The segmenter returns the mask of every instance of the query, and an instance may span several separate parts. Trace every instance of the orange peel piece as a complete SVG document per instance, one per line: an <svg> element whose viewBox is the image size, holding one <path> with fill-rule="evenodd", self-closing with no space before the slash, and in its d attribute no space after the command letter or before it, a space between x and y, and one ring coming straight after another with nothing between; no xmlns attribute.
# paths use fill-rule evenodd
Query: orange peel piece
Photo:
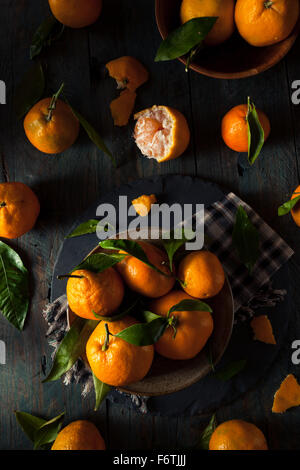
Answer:
<svg viewBox="0 0 300 470"><path fill-rule="evenodd" d="M288 409L292 407L299 406L300 404L300 386L297 381L293 374L289 374L284 380L281 384L279 388L275 393L274 398L272 410L273 413L284 413Z"/></svg>
<svg viewBox="0 0 300 470"><path fill-rule="evenodd" d="M107 68L110 76L116 80L119 89L123 89L127 88L129 90L134 91L148 80L149 74L147 70L136 58L129 56L125 56L118 58L111 61L106 64L106 68Z"/></svg>
<svg viewBox="0 0 300 470"><path fill-rule="evenodd" d="M136 93L126 89L121 92L119 97L113 100L110 104L110 108L112 117L114 121L114 126L123 126L127 125L134 108L136 97Z"/></svg>
<svg viewBox="0 0 300 470"><path fill-rule="evenodd" d="M272 326L270 321L266 315L260 315L262 316L254 317L251 322L252 323L250 323L254 333L254 339L263 342L267 344L276 344L276 341L273 332Z"/></svg>
<svg viewBox="0 0 300 470"><path fill-rule="evenodd" d="M136 144L143 155L149 158L154 158L158 163L177 158L185 151L189 144L190 138L190 131L185 116L180 112L173 108L165 106L155 106L151 108L145 109L134 115L134 117L137 121L134 132L134 136Z"/></svg>
<svg viewBox="0 0 300 470"><path fill-rule="evenodd" d="M132 205L133 205L137 213L142 217L147 216L151 209L152 204L155 204L157 201L156 195L152 194L150 195L142 195L132 201Z"/></svg>

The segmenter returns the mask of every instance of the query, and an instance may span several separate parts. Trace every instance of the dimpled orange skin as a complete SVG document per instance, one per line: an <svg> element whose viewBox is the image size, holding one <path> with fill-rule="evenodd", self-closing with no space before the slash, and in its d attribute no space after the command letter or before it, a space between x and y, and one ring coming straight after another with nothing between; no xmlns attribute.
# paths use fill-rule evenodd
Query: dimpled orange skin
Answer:
<svg viewBox="0 0 300 470"><path fill-rule="evenodd" d="M105 450L106 448L104 440L98 430L94 424L86 420L78 420L73 422L72 422L64 428L59 432L57 437L52 446L51 451L65 450L63 451L72 450Z"/></svg>
<svg viewBox="0 0 300 470"><path fill-rule="evenodd" d="M149 243L139 241L138 243L144 251L150 263L166 274L166 277L133 256L127 256L120 262L116 266L123 279L130 289L146 297L155 298L163 296L173 288L175 281L175 277L171 274L167 254L157 247Z"/></svg>
<svg viewBox="0 0 300 470"><path fill-rule="evenodd" d="M238 0L235 9L235 20L237 28L242 37L250 44L257 47L268 46L280 42L289 36L296 24L299 14L299 0Z"/></svg>
<svg viewBox="0 0 300 470"><path fill-rule="evenodd" d="M300 200L299 203L298 201L292 210L291 209L291 214L293 219L297 226L300 226ZM300 184L295 190L291 198L291 200L295 198L300 196Z"/></svg>
<svg viewBox="0 0 300 470"><path fill-rule="evenodd" d="M111 61L106 64L106 68L108 69L109 75L117 81L118 87L123 89L126 88L133 92L148 80L149 74L147 70L136 58L129 56L124 56L119 58L118 58Z"/></svg>
<svg viewBox="0 0 300 470"><path fill-rule="evenodd" d="M225 280L225 274L222 266L218 258L211 252L203 250L204 251L198 251L192 252L183 258L183 259L180 263L178 271L178 278L184 283L183 290L193 297L203 299L212 297L218 294L223 287Z"/></svg>
<svg viewBox="0 0 300 470"><path fill-rule="evenodd" d="M235 4L234 0L183 0L181 6L180 14L182 23L184 23L196 17L218 17L218 19L213 27L204 40L206 45L213 46L217 45L227 40L233 33L235 29L234 18L234 10Z"/></svg>
<svg viewBox="0 0 300 470"><path fill-rule="evenodd" d="M231 149L237 152L248 152L248 127L246 118L248 110L248 106L245 104L239 105L233 108L223 117L222 122L222 130L221 128L222 137L226 145ZM257 110L258 117L261 125L264 131L264 137L265 141L266 141L270 133L271 128L269 119L264 112Z"/></svg>
<svg viewBox="0 0 300 470"><path fill-rule="evenodd" d="M129 316L127 316L118 321L108 323L103 321L99 323L88 340L86 347L86 353L89 364L95 376L101 381L112 386L124 386L141 380L147 375L153 361L154 353L154 349L153 345L140 347L129 343L122 339L115 336L109 336L109 344L106 351L102 350L106 336L105 323L107 323L110 333L114 335L127 328L140 322Z"/></svg>
<svg viewBox="0 0 300 470"><path fill-rule="evenodd" d="M95 23L100 15L102 8L102 0L49 0L49 5L53 15L59 21L66 26L73 28L81 28Z"/></svg>
<svg viewBox="0 0 300 470"><path fill-rule="evenodd" d="M223 423L216 428L211 437L209 444L209 450L268 450L267 442L264 435L258 427L251 423L241 420L231 420Z"/></svg>
<svg viewBox="0 0 300 470"><path fill-rule="evenodd" d="M45 98L33 106L24 119L24 129L27 137L33 146L42 152L48 154L57 154L66 150L74 144L78 136L80 127L78 119L74 115L71 109L66 103L61 100L57 100L55 109L53 112L51 120L47 122L47 117L49 113L49 109L51 98Z"/></svg>
<svg viewBox="0 0 300 470"><path fill-rule="evenodd" d="M174 330L172 326L168 327L162 336L155 344L155 350L161 355L170 359L177 360L186 360L195 357L204 347L213 330L213 318L209 311L175 311L170 315L175 317L176 321L176 335L174 339ZM153 300L150 305L150 311L162 316L167 316L169 309L183 300L188 299L195 300L184 292L179 291L172 291L163 297Z"/></svg>
<svg viewBox="0 0 300 470"><path fill-rule="evenodd" d="M29 231L33 228L40 211L40 205L38 199L32 190L25 184L18 182L8 182L0 184L0 237L11 239L17 238Z"/></svg>
<svg viewBox="0 0 300 470"><path fill-rule="evenodd" d="M84 276L81 278L75 278L69 277L67 285L67 297L70 309L77 315L83 318L94 320L98 318L93 314L94 311L97 315L110 316L115 312L121 304L124 296L124 286L120 274L113 268L109 268L97 274L87 270L77 270L72 273L73 276Z"/></svg>

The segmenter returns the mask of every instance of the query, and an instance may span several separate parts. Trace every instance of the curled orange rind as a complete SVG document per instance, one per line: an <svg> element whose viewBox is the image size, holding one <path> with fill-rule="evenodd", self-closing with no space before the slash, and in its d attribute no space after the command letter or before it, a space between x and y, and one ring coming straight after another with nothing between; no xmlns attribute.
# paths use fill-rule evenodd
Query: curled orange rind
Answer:
<svg viewBox="0 0 300 470"><path fill-rule="evenodd" d="M276 341L273 332L272 326L270 321L266 315L260 315L262 316L255 317L252 319L251 324L254 334L254 339L263 342L267 344L276 344Z"/></svg>
<svg viewBox="0 0 300 470"><path fill-rule="evenodd" d="M276 392L274 396L272 411L274 413L284 413L287 409L298 406L300 405L300 386L297 381L293 374L289 374L284 380L281 384L279 388Z"/></svg>

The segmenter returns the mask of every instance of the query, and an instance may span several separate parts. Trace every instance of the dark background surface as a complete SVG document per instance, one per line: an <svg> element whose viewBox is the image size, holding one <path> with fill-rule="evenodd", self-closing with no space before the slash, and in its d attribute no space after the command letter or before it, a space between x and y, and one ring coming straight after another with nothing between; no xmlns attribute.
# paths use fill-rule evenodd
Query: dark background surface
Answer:
<svg viewBox="0 0 300 470"><path fill-rule="evenodd" d="M8 90L8 104L0 107L0 181L23 181L35 190L41 202L41 215L34 230L17 241L9 242L20 254L31 273L32 289L32 304L24 332L20 334L1 317L0 322L0 338L7 344L7 365L0 365L0 449L31 449L31 444L17 426L13 412L17 409L50 418L66 409L66 422L79 418L88 418L97 423L110 448L182 448L194 445L211 415L179 416L173 418L144 415L107 401L97 413L92 412L94 397L82 400L79 386L65 387L60 381L42 385L41 359L45 355L49 363L51 351L44 337L46 326L41 314L48 297L53 266L61 243L77 217L94 202L118 185L143 177L147 178L159 174L197 175L222 185L239 195L256 210L297 251L294 260L288 265L286 280L289 290L288 312L282 309L282 321L290 317L288 338L272 367L255 388L237 401L217 410L218 422L238 417L255 422L266 434L271 449L299 449L300 427L300 409L294 408L281 416L271 414L273 395L283 378L291 371L300 378L299 368L291 363L291 342L300 337L299 304L299 253L300 232L289 216L277 218L277 207L288 198L299 182L299 144L300 108L291 104L291 82L300 78L299 40L286 59L274 68L259 76L239 81L222 81L186 73L180 62L154 63L153 58L160 42L154 16L154 2L150 0L121 0L106 0L100 20L92 27L81 30L67 29L61 39L42 56L47 65L48 89L54 92L64 79L68 98L100 131L106 142L118 157L119 169L113 169L108 158L102 155L88 140L83 131L75 145L61 156L47 156L34 149L25 137L21 122L17 122L13 111L12 100L15 88L25 70L29 68L28 49L33 32L48 12L48 2L1 0L0 31L0 79L6 82ZM132 55L144 62L151 74L150 81L139 90L136 111L157 103L174 106L186 115L192 131L191 145L185 155L175 161L159 165L140 156L132 138L133 122L125 128L114 128L108 104L117 94L114 81L103 76L103 63L122 55ZM249 94L271 119L272 134L255 166L240 176L237 169L237 155L225 147L220 136L220 120L228 109L245 101Z"/></svg>

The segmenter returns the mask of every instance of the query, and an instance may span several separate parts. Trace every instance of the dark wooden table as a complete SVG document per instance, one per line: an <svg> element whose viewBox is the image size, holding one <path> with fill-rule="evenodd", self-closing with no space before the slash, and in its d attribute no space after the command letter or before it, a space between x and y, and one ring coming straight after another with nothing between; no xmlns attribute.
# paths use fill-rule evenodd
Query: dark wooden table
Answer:
<svg viewBox="0 0 300 470"><path fill-rule="evenodd" d="M48 1L1 0L0 31L0 79L7 83L7 105L0 106L0 181L21 181L31 186L38 194L41 204L41 214L35 229L20 239L8 243L19 252L31 273L32 299L30 311L24 332L19 333L1 317L0 322L0 339L7 343L7 365L0 365L0 449L31 449L31 444L17 426L13 411L20 410L47 417L53 416L66 409L66 421L89 417L99 426L110 448L181 448L195 444L210 416L163 418L141 415L107 401L97 413L92 412L94 396L82 400L79 386L65 387L60 381L42 385L41 359L45 356L50 361L50 350L44 337L46 328L42 315L42 309L47 301L53 265L61 243L76 217L92 203L116 186L139 177L150 177L157 174L177 174L198 175L229 188L254 207L265 219L297 252L289 266L289 294L293 320L290 325L290 338L266 377L258 383L257 387L236 402L217 411L218 421L240 418L256 422L266 434L270 447L276 449L298 449L300 440L300 409L295 408L280 416L271 414L273 394L281 380L290 372L300 373L291 361L291 342L300 337L300 320L298 314L300 305L299 272L296 263L299 259L300 231L289 217L277 218L277 207L288 198L299 182L300 122L300 108L291 104L291 82L300 78L299 40L285 60L275 67L259 76L238 81L215 80L192 73L187 74L180 62L155 63L153 58L161 40L154 19L154 0L104 0L104 8L99 22L90 28L79 30L67 29L59 41L44 54L43 58L47 64L48 88L54 91L65 80L67 97L97 127L118 158L119 168L113 169L108 158L100 153L82 132L77 143L63 155L48 156L38 152L26 141L21 122L16 121L11 101L15 88L25 70L29 67L28 48L33 32L48 12ZM185 113L192 131L191 145L184 156L170 163L159 164L141 157L132 138L133 123L123 128L114 128L109 110L109 101L117 95L114 80L102 77L103 63L123 55L132 55L144 62L151 74L149 82L140 89L136 106L137 111L155 104L171 105ZM245 102L248 95L269 115L272 126L272 133L261 157L253 167L240 176L237 170L237 155L225 147L220 136L220 121L225 112L234 105Z"/></svg>

